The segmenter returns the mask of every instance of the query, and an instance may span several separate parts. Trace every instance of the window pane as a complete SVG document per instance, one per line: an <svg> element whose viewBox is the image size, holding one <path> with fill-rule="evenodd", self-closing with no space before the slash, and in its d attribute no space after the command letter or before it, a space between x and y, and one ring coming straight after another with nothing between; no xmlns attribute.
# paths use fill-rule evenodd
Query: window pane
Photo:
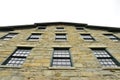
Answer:
<svg viewBox="0 0 120 80"><path fill-rule="evenodd" d="M40 38L41 34L31 34L31 36L27 39L30 40L38 40Z"/></svg>
<svg viewBox="0 0 120 80"><path fill-rule="evenodd" d="M82 27L76 27L77 30L84 30L84 28Z"/></svg>
<svg viewBox="0 0 120 80"><path fill-rule="evenodd" d="M81 37L85 40L90 41L94 41L94 38L89 34L81 34Z"/></svg>
<svg viewBox="0 0 120 80"><path fill-rule="evenodd" d="M56 34L56 38L55 36L56 40L66 40L66 34Z"/></svg>
<svg viewBox="0 0 120 80"><path fill-rule="evenodd" d="M115 61L113 57L104 49L92 49L92 50L94 54L95 55L102 66L117 66L117 64L115 64L119 62Z"/></svg>
<svg viewBox="0 0 120 80"><path fill-rule="evenodd" d="M46 29L46 26L38 26L38 30L39 29L43 30Z"/></svg>
<svg viewBox="0 0 120 80"><path fill-rule="evenodd" d="M63 27L58 27L55 29L59 30L63 30L65 28Z"/></svg>
<svg viewBox="0 0 120 80"><path fill-rule="evenodd" d="M17 66L18 65L19 66L23 64L21 63L23 63L25 59L19 58L12 58L12 56L6 65L10 65Z"/></svg>
<svg viewBox="0 0 120 80"><path fill-rule="evenodd" d="M119 41L119 38L112 34L103 34L106 36L110 39L114 41Z"/></svg>
<svg viewBox="0 0 120 80"><path fill-rule="evenodd" d="M69 49L54 49L53 58L52 66L71 66L71 60L69 52Z"/></svg>
<svg viewBox="0 0 120 80"><path fill-rule="evenodd" d="M19 33L9 33L3 37L1 38L4 40L9 40L17 35Z"/></svg>
<svg viewBox="0 0 120 80"><path fill-rule="evenodd" d="M7 37L2 40L10 40L12 38L7 38Z"/></svg>
<svg viewBox="0 0 120 80"><path fill-rule="evenodd" d="M5 36L7 37L11 37L11 38L15 36L17 33L10 33Z"/></svg>
<svg viewBox="0 0 120 80"><path fill-rule="evenodd" d="M22 65L29 53L30 53L31 49L32 48L28 48L24 47L26 48L17 48L13 54L1 65L5 65L16 66L18 66Z"/></svg>

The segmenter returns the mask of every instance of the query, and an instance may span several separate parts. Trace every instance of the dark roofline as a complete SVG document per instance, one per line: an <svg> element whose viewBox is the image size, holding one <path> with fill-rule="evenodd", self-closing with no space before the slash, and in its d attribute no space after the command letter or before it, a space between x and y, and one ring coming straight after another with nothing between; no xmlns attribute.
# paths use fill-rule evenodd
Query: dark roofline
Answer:
<svg viewBox="0 0 120 80"><path fill-rule="evenodd" d="M53 25L59 25L57 24L64 25L71 25L77 27L84 27L94 29L99 29L111 31L116 32L120 32L120 28L112 27L103 26L99 26L95 25L97 26L93 25L88 25L83 23L79 23L67 22L45 22L43 23L37 23L29 25L20 25L10 26L6 26L0 27L0 31L7 31L17 29L22 29L35 28L38 26L42 26Z"/></svg>
<svg viewBox="0 0 120 80"><path fill-rule="evenodd" d="M34 28L34 25L15 25L13 26L4 26L0 27L0 31L13 31L15 29L23 29Z"/></svg>
<svg viewBox="0 0 120 80"><path fill-rule="evenodd" d="M89 28L98 29L107 30L113 32L120 32L120 28L114 27L103 26L99 26L95 25L97 26L93 25L89 25L85 28Z"/></svg>
<svg viewBox="0 0 120 80"><path fill-rule="evenodd" d="M50 25L59 25L57 24L63 25L67 25L80 26L84 26L88 25L83 23L79 23L67 22L47 22L43 23L35 23L35 25L41 25L45 26Z"/></svg>

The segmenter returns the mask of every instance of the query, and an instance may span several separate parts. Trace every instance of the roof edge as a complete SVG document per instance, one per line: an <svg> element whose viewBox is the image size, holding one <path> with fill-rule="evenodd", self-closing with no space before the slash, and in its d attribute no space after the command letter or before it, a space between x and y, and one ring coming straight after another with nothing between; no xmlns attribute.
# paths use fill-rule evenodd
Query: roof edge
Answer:
<svg viewBox="0 0 120 80"><path fill-rule="evenodd" d="M84 27L88 28L101 29L115 32L120 32L120 28L115 27L101 26L93 25L89 25L84 23L80 23L68 22L44 22L40 23L36 23L27 25L20 25L8 26L4 26L0 27L0 31L7 31L17 29L23 29L30 28L34 28L38 26L42 26L53 25L57 25L59 24L64 25L62 24L67 25L72 25L76 27Z"/></svg>
<svg viewBox="0 0 120 80"><path fill-rule="evenodd" d="M45 22L41 23L36 23L33 25L44 25L42 26L46 25L44 26L49 25L59 25L57 24L64 25L62 24L67 25L82 26L84 26L88 25L84 23L80 23L68 22Z"/></svg>
<svg viewBox="0 0 120 80"><path fill-rule="evenodd" d="M113 32L120 32L120 28L115 27L103 26L92 25L88 25L87 28L91 28L98 29L107 30Z"/></svg>

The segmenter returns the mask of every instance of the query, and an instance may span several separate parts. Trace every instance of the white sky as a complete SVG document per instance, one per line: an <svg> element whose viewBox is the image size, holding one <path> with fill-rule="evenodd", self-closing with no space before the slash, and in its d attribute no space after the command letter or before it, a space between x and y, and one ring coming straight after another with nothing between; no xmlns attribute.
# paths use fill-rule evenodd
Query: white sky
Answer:
<svg viewBox="0 0 120 80"><path fill-rule="evenodd" d="M67 22L86 23L90 25L111 26L112 27L120 27L120 0L0 0L0 26L15 25L20 25L37 23L42 22L54 22L58 21Z"/></svg>

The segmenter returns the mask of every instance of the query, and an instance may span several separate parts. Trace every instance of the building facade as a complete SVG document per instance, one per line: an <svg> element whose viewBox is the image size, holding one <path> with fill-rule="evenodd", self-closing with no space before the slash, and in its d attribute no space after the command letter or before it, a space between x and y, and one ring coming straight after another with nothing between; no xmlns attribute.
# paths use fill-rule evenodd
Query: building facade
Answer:
<svg viewBox="0 0 120 80"><path fill-rule="evenodd" d="M52 23L36 23L33 25L26 25L12 26L0 27L0 76L0 80L120 80L120 28L107 27L103 26L97 26L89 25L81 23L56 22L55 22L50 22Z"/></svg>

